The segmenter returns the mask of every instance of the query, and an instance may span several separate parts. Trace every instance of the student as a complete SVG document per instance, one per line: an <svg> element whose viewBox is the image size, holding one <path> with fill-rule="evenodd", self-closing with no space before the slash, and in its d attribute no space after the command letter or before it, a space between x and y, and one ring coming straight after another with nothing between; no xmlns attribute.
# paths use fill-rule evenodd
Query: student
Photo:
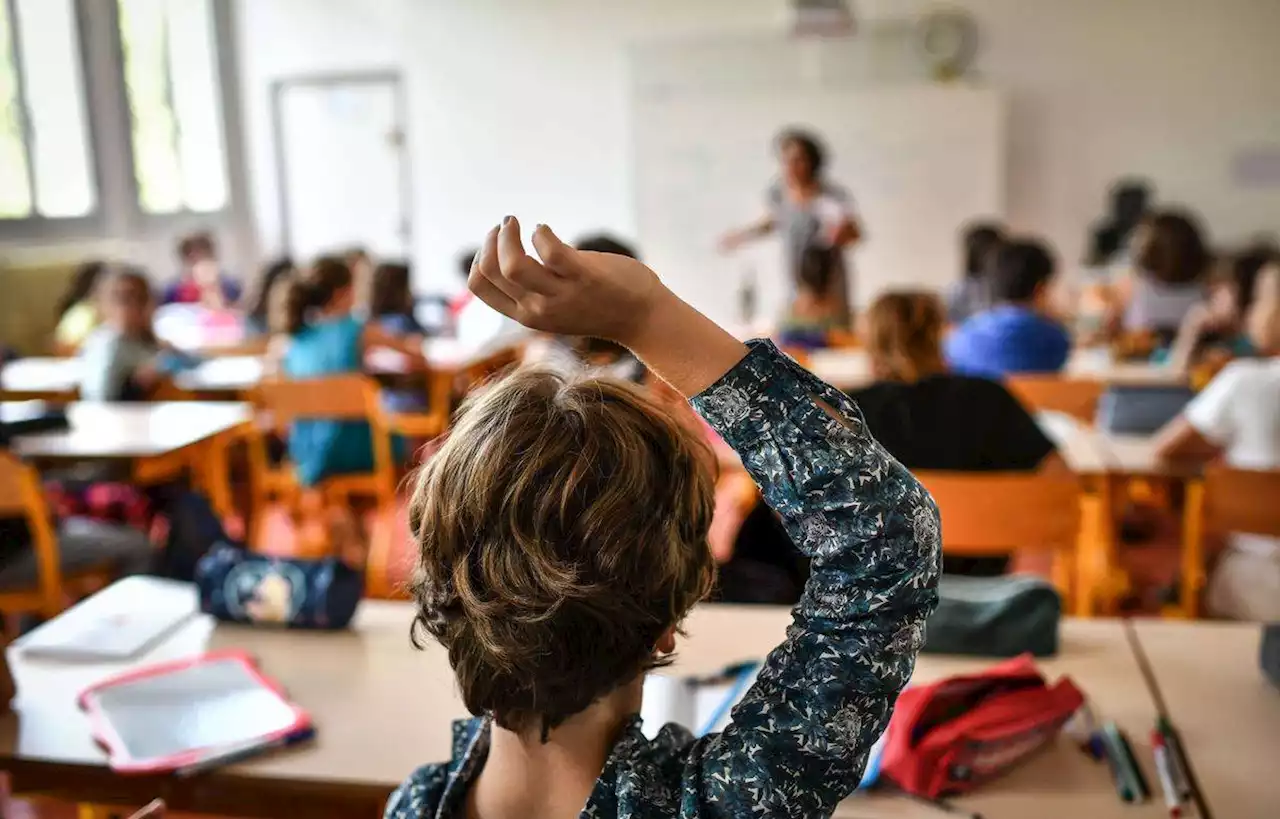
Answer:
<svg viewBox="0 0 1280 819"><path fill-rule="evenodd" d="M364 247L354 246L343 252L342 256L352 273L355 296L355 311L363 315L369 314L369 305L373 283L372 281L375 268L372 256Z"/></svg>
<svg viewBox="0 0 1280 819"><path fill-rule="evenodd" d="M861 409L872 435L907 469L973 472L996 471L1027 471L1065 468L1053 445L1031 415L999 382L946 372L940 345L944 326L943 308L935 295L921 291L887 292L876 300L867 314L865 339L875 381L871 386L849 393ZM1006 572L1008 557L944 558L945 573L993 576Z"/></svg>
<svg viewBox="0 0 1280 819"><path fill-rule="evenodd" d="M446 443L418 476L410 513L420 552L413 590L417 602L416 637L431 636L446 648L467 708L478 717L456 726L453 762L420 768L391 797L385 815L391 819L614 816L826 816L855 789L870 748L885 727L923 639L924 620L935 604L940 546L938 513L922 486L867 435L855 404L762 341L745 346L669 292L649 269L625 256L576 252L542 226L533 235L541 264L521 247L518 222L510 217L489 234L470 285L480 298L537 331L605 338L626 346L681 393L736 450L814 568L786 642L773 651L725 732L695 740L686 728L668 724L653 741L644 738L638 721L644 672L670 663L680 623L711 586L713 570L707 541L713 487L699 456L702 444L640 390L614 380L521 369L466 403Z"/></svg>
<svg viewBox="0 0 1280 819"><path fill-rule="evenodd" d="M839 268L838 251L828 248L811 247L803 253L797 277L796 291L787 315L778 330L778 340L784 347L808 350L827 347L832 331L847 329L847 313L843 300L833 295L831 283Z"/></svg>
<svg viewBox="0 0 1280 819"><path fill-rule="evenodd" d="M1280 470L1280 266L1272 263L1261 271L1245 326L1258 357L1234 360L1172 421L1157 436L1157 453L1167 460L1206 463L1223 455L1230 466L1243 469ZM1273 538L1247 534L1233 534L1211 573L1206 596L1207 609L1217 616L1264 622L1280 622L1280 542Z"/></svg>
<svg viewBox="0 0 1280 819"><path fill-rule="evenodd" d="M318 260L311 268L288 279L272 291L271 315L274 337L268 353L268 371L278 371L292 379L308 379L362 371L366 351L377 346L399 351L424 365L420 340L397 338L374 323L365 323L352 314L355 296L351 270L342 258L327 257ZM289 434L288 451L301 485L309 487L332 475L367 472L373 468L373 447L369 423L362 421L307 420L295 422Z"/></svg>
<svg viewBox="0 0 1280 819"><path fill-rule="evenodd" d="M1184 372L1201 364L1217 368L1232 358L1252 355L1255 351L1244 325L1254 300L1260 275L1279 255L1272 247L1260 245L1235 254L1220 271L1209 277L1206 298L1190 310L1184 318L1172 347L1157 351L1154 360Z"/></svg>
<svg viewBox="0 0 1280 819"><path fill-rule="evenodd" d="M178 254L182 266L178 280L165 288L162 303L198 304L212 310L224 310L240 301L241 295L241 286L234 280L223 274L218 264L216 247L213 237L207 233L196 233L183 238L178 245Z"/></svg>
<svg viewBox="0 0 1280 819"><path fill-rule="evenodd" d="M296 274L296 268L291 258L284 256L270 263L264 270L260 278L251 303L247 309L244 322L246 336L256 338L266 336L270 334L269 309L272 288L283 279Z"/></svg>
<svg viewBox="0 0 1280 819"><path fill-rule="evenodd" d="M73 355L97 326L100 318L95 296L97 285L109 270L108 265L101 260L92 260L83 264L78 268L68 289L59 300L57 308L58 322L55 331L55 346L60 354Z"/></svg>
<svg viewBox="0 0 1280 819"><path fill-rule="evenodd" d="M1033 240L1011 240L997 250L990 273L991 295L995 306L965 321L948 339L945 346L947 363L957 373L998 379L1012 373L1061 371L1070 352L1070 339L1065 329L1048 315L1049 286L1055 272L1055 261L1045 245Z"/></svg>
<svg viewBox="0 0 1280 819"><path fill-rule="evenodd" d="M400 263L381 263L374 269L369 307L369 320L389 335L408 343L416 343L420 351L427 333L414 316L415 298L411 288L411 271L407 264ZM425 411L428 406L428 397L422 375L418 372L395 377L392 384L382 391L383 406L391 412L409 413Z"/></svg>
<svg viewBox="0 0 1280 819"><path fill-rule="evenodd" d="M1004 240L1004 233L1000 225L983 222L968 226L963 233L963 251L965 266L962 279L951 286L947 294L947 318L950 323L958 324L991 307L990 286L987 275L987 271L998 248Z"/></svg>
<svg viewBox="0 0 1280 819"><path fill-rule="evenodd" d="M1130 335L1149 334L1166 343L1174 337L1185 316L1204 296L1204 285L1212 260L1197 222L1190 214L1173 210L1156 212L1140 227L1135 237L1132 275L1119 282L1111 323Z"/></svg>
<svg viewBox="0 0 1280 819"><path fill-rule="evenodd" d="M143 273L132 270L122 270L112 274L102 283L99 301L103 323L85 341L81 349L82 368L80 399L87 401L143 400L160 382L164 373L161 358L162 348L155 336L152 327L153 300L149 281Z"/></svg>

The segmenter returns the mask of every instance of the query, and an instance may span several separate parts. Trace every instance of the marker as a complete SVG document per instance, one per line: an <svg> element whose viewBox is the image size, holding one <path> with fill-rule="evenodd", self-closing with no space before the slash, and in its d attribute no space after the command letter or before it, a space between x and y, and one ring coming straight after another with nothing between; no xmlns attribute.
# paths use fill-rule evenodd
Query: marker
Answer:
<svg viewBox="0 0 1280 819"><path fill-rule="evenodd" d="M1169 816L1176 818L1181 816L1181 799L1175 782L1171 764L1171 757L1163 737L1158 730L1152 732L1152 738L1154 760L1166 806L1169 812Z"/></svg>
<svg viewBox="0 0 1280 819"><path fill-rule="evenodd" d="M1103 756L1111 773L1116 788L1117 794L1123 802L1130 803L1135 802L1135 793L1125 773L1122 758L1122 751L1113 741L1109 733L1102 731L1098 734L1103 750Z"/></svg>

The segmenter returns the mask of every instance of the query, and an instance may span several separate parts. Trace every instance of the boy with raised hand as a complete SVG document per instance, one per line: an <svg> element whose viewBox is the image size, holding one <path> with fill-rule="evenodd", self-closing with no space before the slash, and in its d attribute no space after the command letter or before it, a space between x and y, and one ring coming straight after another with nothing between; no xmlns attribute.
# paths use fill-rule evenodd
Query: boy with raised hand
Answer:
<svg viewBox="0 0 1280 819"><path fill-rule="evenodd" d="M419 608L414 636L429 635L445 647L472 719L456 725L453 760L417 770L388 801L390 819L541 819L829 815L859 780L870 747L883 731L923 640L924 620L935 604L940 552L937 510L922 486L869 436L853 403L762 341L744 345L667 290L648 267L627 257L574 250L541 225L532 238L541 262L524 252L515 218L489 233L468 279L471 290L494 308L537 331L616 340L687 397L694 407L737 452L801 550L812 558L812 574L784 643L772 651L725 732L696 739L684 728L668 724L652 742L643 736L638 719L644 672L668 663L682 619L713 583L713 562L706 544L714 490L698 454L700 443L635 387L611 380L520 370L466 402L444 447L420 472L411 505L411 525L421 551L413 591Z"/></svg>

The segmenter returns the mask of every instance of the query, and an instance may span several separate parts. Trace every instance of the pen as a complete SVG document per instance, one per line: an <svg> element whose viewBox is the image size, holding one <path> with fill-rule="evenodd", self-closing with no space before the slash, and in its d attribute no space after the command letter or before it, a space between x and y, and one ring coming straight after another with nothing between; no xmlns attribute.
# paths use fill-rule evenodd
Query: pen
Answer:
<svg viewBox="0 0 1280 819"><path fill-rule="evenodd" d="M1139 802L1149 799L1151 795L1150 787L1134 753L1127 735L1120 729L1113 724L1125 761L1137 793Z"/></svg>
<svg viewBox="0 0 1280 819"><path fill-rule="evenodd" d="M1181 800L1171 767L1171 758L1163 737L1158 730L1153 730L1152 735L1153 752L1155 765L1166 805L1170 816L1175 818L1181 815Z"/></svg>
<svg viewBox="0 0 1280 819"><path fill-rule="evenodd" d="M315 735L314 728L309 727L293 733L270 741L256 741L236 746L210 755L177 770L175 774L180 777L190 777L213 770L217 768L243 761L274 750L290 747L313 739Z"/></svg>
<svg viewBox="0 0 1280 819"><path fill-rule="evenodd" d="M1118 796L1126 803L1131 803L1135 801L1135 795L1124 772L1121 750L1115 746L1110 735L1105 730L1099 732L1098 736L1100 740L1103 752L1103 757L1111 772Z"/></svg>

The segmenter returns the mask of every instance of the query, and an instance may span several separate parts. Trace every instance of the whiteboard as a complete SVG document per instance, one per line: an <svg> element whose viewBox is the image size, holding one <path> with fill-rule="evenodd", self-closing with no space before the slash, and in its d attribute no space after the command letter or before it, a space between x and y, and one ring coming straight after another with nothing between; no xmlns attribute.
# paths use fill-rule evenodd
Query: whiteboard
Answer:
<svg viewBox="0 0 1280 819"><path fill-rule="evenodd" d="M863 90L814 89L751 91L717 90L638 90L633 98L634 185L639 243L646 259L674 291L716 320L737 325L743 320L738 297L745 277L758 281L756 320L776 318L784 308L785 279L781 243L775 238L727 258L715 249L721 234L763 216L766 189L777 174L772 139L787 125L801 125L820 134L828 149L828 179L847 188L854 198L865 237L849 254L856 302L863 307L887 287L942 288L959 276L961 261L958 232L969 220L1004 217L1006 151L1003 100L997 92L983 89L932 85Z"/></svg>

